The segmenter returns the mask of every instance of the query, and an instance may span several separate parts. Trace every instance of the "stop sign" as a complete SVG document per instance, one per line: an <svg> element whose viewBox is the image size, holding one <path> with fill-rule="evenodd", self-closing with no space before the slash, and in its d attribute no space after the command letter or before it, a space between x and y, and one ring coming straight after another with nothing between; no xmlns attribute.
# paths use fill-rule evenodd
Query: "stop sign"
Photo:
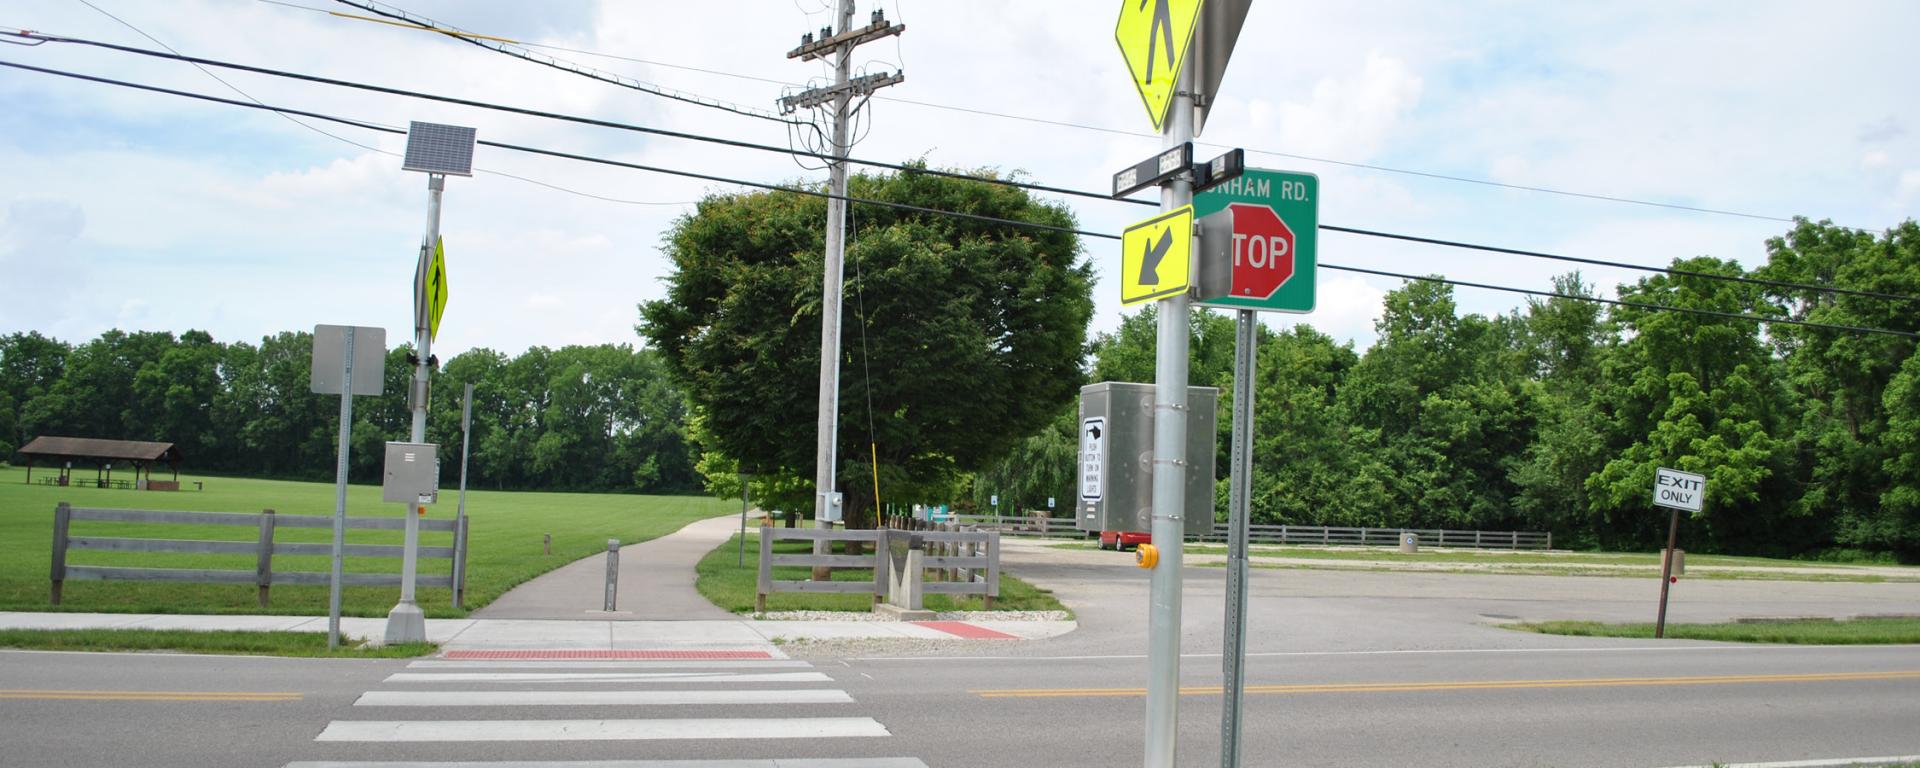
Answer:
<svg viewBox="0 0 1920 768"><path fill-rule="evenodd" d="M1294 233L1269 206L1235 203L1227 206L1232 213L1232 262L1230 296L1262 300L1269 298L1294 275L1296 238Z"/></svg>

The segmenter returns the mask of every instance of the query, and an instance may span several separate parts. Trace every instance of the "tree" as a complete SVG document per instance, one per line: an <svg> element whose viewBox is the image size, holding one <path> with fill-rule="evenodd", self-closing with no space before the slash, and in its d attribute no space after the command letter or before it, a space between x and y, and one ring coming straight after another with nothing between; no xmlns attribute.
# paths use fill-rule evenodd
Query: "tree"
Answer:
<svg viewBox="0 0 1920 768"><path fill-rule="evenodd" d="M838 470L849 525L871 525L873 453L882 488L911 498L918 489L985 466L1051 420L1081 385L1079 363L1091 310L1091 273L1074 234L908 210L855 205L850 225L839 421ZM811 476L815 448L823 200L782 191L710 196L673 226L664 245L675 266L665 299L642 305L640 331L661 354L675 381L687 394L719 449L753 475ZM1021 189L902 171L892 175L856 175L850 182L851 196L1070 229L1074 219L1064 206L1036 201Z"/></svg>
<svg viewBox="0 0 1920 768"><path fill-rule="evenodd" d="M1807 517L1793 515L1786 502L1792 455L1783 435L1790 403L1782 378L1782 363L1768 354L1755 321L1620 306L1611 313L1626 339L1605 361L1596 405L1606 423L1604 441L1612 458L1584 483L1593 509L1604 520L1603 536L1644 546L1662 531L1649 499L1655 469L1661 465L1707 475L1706 510L1694 516L1705 524L1706 540L1716 547L1753 550L1817 534ZM1622 288L1622 299L1641 304L1765 316L1781 312L1750 284L1681 275L1654 275ZM1704 257L1673 262L1672 268L1713 275L1742 276L1743 270L1733 262Z"/></svg>
<svg viewBox="0 0 1920 768"><path fill-rule="evenodd" d="M34 332L16 333L0 337L0 461L10 457L18 446L23 445L34 436L19 417L20 412L32 401L44 395L64 376L66 361L72 350L66 344Z"/></svg>
<svg viewBox="0 0 1920 768"><path fill-rule="evenodd" d="M1348 449L1366 459L1353 469L1356 487L1381 489L1373 510L1355 510L1361 518L1428 527L1506 527L1515 523L1513 474L1522 458L1536 418L1516 349L1525 327L1519 317L1458 316L1450 285L1417 280L1387 295L1383 315L1375 324L1380 339L1355 366L1339 393L1339 402L1352 422Z"/></svg>
<svg viewBox="0 0 1920 768"><path fill-rule="evenodd" d="M1891 481L1886 472L1902 460L1892 445L1900 439L1889 425L1889 409L1900 399L1890 394L1891 384L1917 348L1912 338L1779 325L1769 331L1777 351L1784 357L1791 387L1800 399L1792 440L1798 464L1793 495L1796 514L1831 521L1838 544L1883 549L1898 541L1900 513L1881 503ZM1920 226L1910 220L1880 235L1800 219L1786 236L1768 240L1769 263L1756 273L1762 278L1791 283L1836 286L1909 296L1920 294ZM1920 331L1920 316L1912 302L1775 286L1767 289L1772 298L1783 303L1795 320L1911 332Z"/></svg>
<svg viewBox="0 0 1920 768"><path fill-rule="evenodd" d="M1920 353L1908 359L1888 387L1885 402L1889 420L1886 438L1887 458L1884 467L1891 481L1881 496L1879 514L1859 516L1856 527L1844 532L1846 544L1893 550L1906 562L1920 559Z"/></svg>

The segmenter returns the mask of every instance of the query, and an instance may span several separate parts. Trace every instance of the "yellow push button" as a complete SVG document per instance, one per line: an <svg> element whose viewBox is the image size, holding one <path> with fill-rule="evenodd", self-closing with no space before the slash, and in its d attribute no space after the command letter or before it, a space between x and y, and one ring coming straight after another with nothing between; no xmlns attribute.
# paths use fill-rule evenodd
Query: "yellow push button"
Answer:
<svg viewBox="0 0 1920 768"><path fill-rule="evenodd" d="M1157 549L1153 544L1144 543L1137 546L1136 551L1136 566L1145 569L1152 569L1158 563L1158 554Z"/></svg>

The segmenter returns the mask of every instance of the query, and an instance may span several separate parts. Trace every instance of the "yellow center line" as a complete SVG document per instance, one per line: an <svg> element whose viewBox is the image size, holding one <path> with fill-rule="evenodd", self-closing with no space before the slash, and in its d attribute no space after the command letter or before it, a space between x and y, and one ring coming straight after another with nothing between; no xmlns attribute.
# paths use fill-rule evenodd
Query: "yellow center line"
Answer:
<svg viewBox="0 0 1920 768"><path fill-rule="evenodd" d="M1243 690L1249 694L1288 694L1410 692L1468 690L1579 688L1598 687L1710 685L1920 679L1920 669L1908 671L1746 675L1602 678L1483 681L1268 685L1248 685ZM985 698L1138 697L1146 695L1145 688L1059 688L1055 689L1019 689L975 690L970 692ZM1224 691L1218 686L1181 687L1180 695L1220 695Z"/></svg>
<svg viewBox="0 0 1920 768"><path fill-rule="evenodd" d="M60 700L83 701L158 701L175 702L190 701L286 702L303 700L303 694L295 692L191 692L169 691L102 691L68 690L0 689L0 700Z"/></svg>

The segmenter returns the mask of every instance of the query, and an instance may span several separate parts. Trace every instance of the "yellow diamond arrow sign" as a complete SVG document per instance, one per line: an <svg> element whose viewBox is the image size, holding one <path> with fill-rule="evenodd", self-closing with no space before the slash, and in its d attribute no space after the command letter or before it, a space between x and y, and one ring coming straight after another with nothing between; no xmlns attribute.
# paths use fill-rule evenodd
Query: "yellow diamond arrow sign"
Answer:
<svg viewBox="0 0 1920 768"><path fill-rule="evenodd" d="M1203 0L1122 0L1122 9L1115 30L1115 36L1131 77L1141 97L1156 131L1161 129L1192 40Z"/></svg>
<svg viewBox="0 0 1920 768"><path fill-rule="evenodd" d="M1193 228L1193 207L1189 205L1135 224L1125 230L1122 237L1122 287L1121 304L1125 306L1175 295L1188 290L1190 283L1190 265Z"/></svg>
<svg viewBox="0 0 1920 768"><path fill-rule="evenodd" d="M444 253L444 240L437 240L426 286L429 312L429 338L437 341L437 332L448 297L448 291Z"/></svg>

